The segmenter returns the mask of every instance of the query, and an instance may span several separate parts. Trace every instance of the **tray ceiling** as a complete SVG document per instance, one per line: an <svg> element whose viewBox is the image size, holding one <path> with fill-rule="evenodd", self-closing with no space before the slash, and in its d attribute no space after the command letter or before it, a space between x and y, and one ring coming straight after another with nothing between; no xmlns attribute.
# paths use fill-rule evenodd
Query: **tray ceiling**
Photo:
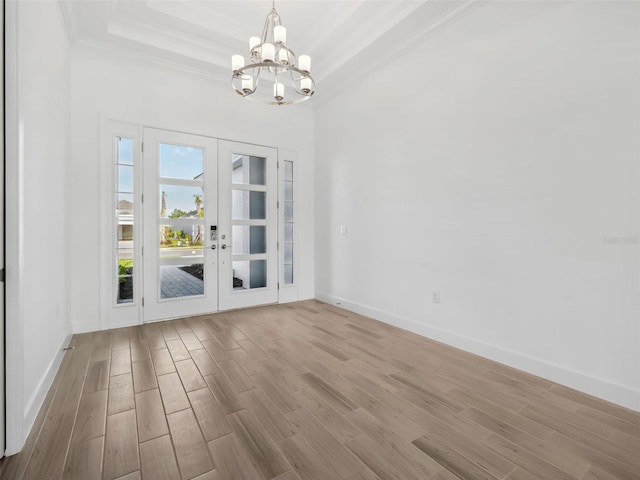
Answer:
<svg viewBox="0 0 640 480"><path fill-rule="evenodd" d="M261 34L264 20L271 7L271 1L218 0L214 1L174 0L61 0L61 4L73 46L109 51L122 57L155 64L213 77L230 83L230 59L233 54L248 54L248 37ZM298 54L309 54L312 58L312 70L320 92L328 92L356 78L360 74L420 42L480 5L480 0L438 1L395 0L380 1L371 0L276 0L276 7L287 30L288 45Z"/></svg>

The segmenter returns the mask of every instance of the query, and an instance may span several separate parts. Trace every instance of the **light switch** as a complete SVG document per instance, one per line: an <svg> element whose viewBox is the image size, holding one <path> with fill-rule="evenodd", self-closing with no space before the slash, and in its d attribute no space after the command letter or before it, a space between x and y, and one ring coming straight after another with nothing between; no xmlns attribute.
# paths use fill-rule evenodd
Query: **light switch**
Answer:
<svg viewBox="0 0 640 480"><path fill-rule="evenodd" d="M341 225L340 230L341 235L346 235L347 233L347 226L342 226Z"/></svg>

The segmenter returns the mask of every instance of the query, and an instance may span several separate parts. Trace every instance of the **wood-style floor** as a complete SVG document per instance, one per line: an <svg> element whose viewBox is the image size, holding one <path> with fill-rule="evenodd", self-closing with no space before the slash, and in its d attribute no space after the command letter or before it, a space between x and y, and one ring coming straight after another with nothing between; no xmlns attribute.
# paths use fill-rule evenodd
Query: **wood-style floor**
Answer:
<svg viewBox="0 0 640 480"><path fill-rule="evenodd" d="M29 438L23 452L0 462L1 480L93 479L304 480L415 480L434 479L585 480L640 479L640 414L364 317L315 301L273 306L75 336Z"/></svg>

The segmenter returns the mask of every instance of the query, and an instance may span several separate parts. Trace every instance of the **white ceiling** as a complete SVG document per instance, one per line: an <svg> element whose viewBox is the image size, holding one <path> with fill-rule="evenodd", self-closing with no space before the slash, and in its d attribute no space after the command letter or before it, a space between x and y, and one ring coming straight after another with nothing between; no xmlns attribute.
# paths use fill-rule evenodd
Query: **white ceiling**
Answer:
<svg viewBox="0 0 640 480"><path fill-rule="evenodd" d="M206 75L229 83L231 54L248 54L248 38L253 35L260 36L265 18L271 8L271 0L252 1L236 0L60 0L72 45L79 47L106 50L122 57ZM312 72L320 92L328 92L353 79L367 68L372 68L427 38L480 5L483 0L277 0L275 6L287 31L287 44L298 54L310 54L312 59Z"/></svg>

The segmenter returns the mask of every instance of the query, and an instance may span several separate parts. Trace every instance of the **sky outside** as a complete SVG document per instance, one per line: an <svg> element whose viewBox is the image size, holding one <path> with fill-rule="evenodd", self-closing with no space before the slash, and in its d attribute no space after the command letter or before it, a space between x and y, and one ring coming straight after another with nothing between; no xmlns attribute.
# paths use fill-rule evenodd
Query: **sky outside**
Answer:
<svg viewBox="0 0 640 480"><path fill-rule="evenodd" d="M158 213L160 213L161 197L163 190L165 193L167 218L175 208L187 212L196 210L195 195L200 195L204 201L203 187L173 185L162 182L162 178L171 179L177 179L194 180L203 173L204 155L204 150L200 148L166 144L159 144L159 176L161 177L158 198ZM118 143L118 191L124 193L133 193L133 139L121 138Z"/></svg>

